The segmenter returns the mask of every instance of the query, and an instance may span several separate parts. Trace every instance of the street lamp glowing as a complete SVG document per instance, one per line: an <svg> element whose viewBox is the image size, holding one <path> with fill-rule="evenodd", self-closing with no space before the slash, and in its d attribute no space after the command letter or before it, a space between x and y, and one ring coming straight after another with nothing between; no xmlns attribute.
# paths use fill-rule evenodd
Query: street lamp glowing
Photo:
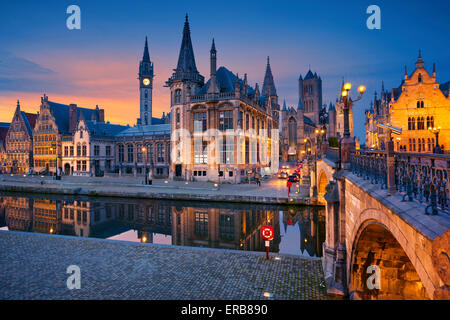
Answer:
<svg viewBox="0 0 450 320"><path fill-rule="evenodd" d="M305 144L307 141L306 137L304 140Z"/></svg>
<svg viewBox="0 0 450 320"><path fill-rule="evenodd" d="M319 129L315 129L315 133L318 134L319 133Z"/></svg>
<svg viewBox="0 0 450 320"><path fill-rule="evenodd" d="M345 90L344 89L341 93L342 97L346 97L348 94L349 93Z"/></svg>
<svg viewBox="0 0 450 320"><path fill-rule="evenodd" d="M321 131L321 134L324 134L325 131L323 130L325 129L321 129L320 133Z"/></svg>
<svg viewBox="0 0 450 320"><path fill-rule="evenodd" d="M348 91L350 90L352 86L351 83L347 83L344 85L344 89Z"/></svg>
<svg viewBox="0 0 450 320"><path fill-rule="evenodd" d="M358 92L362 95L366 90L366 87L364 85L360 85L358 88Z"/></svg>
<svg viewBox="0 0 450 320"><path fill-rule="evenodd" d="M142 147L142 151L145 152L146 150L146 148L144 147Z"/></svg>

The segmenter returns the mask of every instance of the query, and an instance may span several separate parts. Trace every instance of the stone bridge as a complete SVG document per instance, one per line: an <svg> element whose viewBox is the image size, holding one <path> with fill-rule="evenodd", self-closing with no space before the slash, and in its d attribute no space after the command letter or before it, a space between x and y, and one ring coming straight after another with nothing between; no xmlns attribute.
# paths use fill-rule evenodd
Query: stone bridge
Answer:
<svg viewBox="0 0 450 320"><path fill-rule="evenodd" d="M336 159L326 156L316 162L316 179L312 179L317 188L318 201L326 205L326 239L323 245L323 265L329 293L345 295L353 299L450 299L450 214L446 200L448 195L448 178L450 158L435 158L428 162L421 158L418 162L409 157L408 162L417 163L417 172L428 172L422 168L428 165L431 184L424 184L414 189L416 175L410 170L397 170L395 181L387 177L389 162L385 154L370 154L367 158L363 151L358 151L353 154L353 161L339 170L340 164ZM368 283L373 281L369 265L379 269L380 289L370 289ZM395 166L402 165L402 156L396 156ZM361 159L370 159L365 164ZM417 176L423 180L427 177Z"/></svg>

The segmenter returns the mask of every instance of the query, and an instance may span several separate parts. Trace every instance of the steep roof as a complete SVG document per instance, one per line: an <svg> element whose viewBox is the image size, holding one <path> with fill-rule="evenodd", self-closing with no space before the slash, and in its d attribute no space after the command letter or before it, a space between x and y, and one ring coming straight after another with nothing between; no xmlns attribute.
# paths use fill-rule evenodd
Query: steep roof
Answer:
<svg viewBox="0 0 450 320"><path fill-rule="evenodd" d="M268 56L267 58L267 63L265 75L262 90L262 95L264 96L268 96L270 90L270 95L275 96L277 95L273 77L270 65L270 61Z"/></svg>
<svg viewBox="0 0 450 320"><path fill-rule="evenodd" d="M143 57L142 61L145 62L150 62L150 57L148 47L147 36L145 39L145 45L144 50Z"/></svg>
<svg viewBox="0 0 450 320"><path fill-rule="evenodd" d="M444 83L439 86L440 89L446 97L449 97L450 87L450 81L449 81L445 83Z"/></svg>
<svg viewBox="0 0 450 320"><path fill-rule="evenodd" d="M33 130L36 123L37 117L38 116L37 114L27 113L23 111L21 111L21 114L26 127L29 135L31 138L33 135Z"/></svg>
<svg viewBox="0 0 450 320"><path fill-rule="evenodd" d="M312 70L309 70L304 79L305 80L311 79L315 77L314 76L312 72L310 71Z"/></svg>
<svg viewBox="0 0 450 320"><path fill-rule="evenodd" d="M188 17L186 14L186 18L183 31L183 35L176 71L179 72L194 72L194 73L198 72L196 67L194 54L190 34L190 29L189 24Z"/></svg>
<svg viewBox="0 0 450 320"><path fill-rule="evenodd" d="M69 115L69 111L70 107L67 105L56 103L48 100L48 104L54 117L60 133L70 133L69 126L69 122L70 118ZM82 113L84 117L86 119L98 118L98 109L89 109L85 108L77 107L77 119L79 119Z"/></svg>
<svg viewBox="0 0 450 320"><path fill-rule="evenodd" d="M315 123L308 117L306 116L304 116L304 123L309 125L313 127L316 127Z"/></svg>
<svg viewBox="0 0 450 320"><path fill-rule="evenodd" d="M145 126L140 125L132 127L128 127L124 130L115 135L118 137L135 136L149 136L153 135L170 134L171 130L171 125L169 124L159 124L155 125L151 124L153 125L143 125Z"/></svg>
<svg viewBox="0 0 450 320"><path fill-rule="evenodd" d="M88 129L93 135L98 136L114 136L125 130L129 128L128 126L113 124L94 121L90 120L86 120L85 122Z"/></svg>
<svg viewBox="0 0 450 320"><path fill-rule="evenodd" d="M6 140L7 133L10 125L10 123L2 122L1 122L0 123L0 138L4 143Z"/></svg>

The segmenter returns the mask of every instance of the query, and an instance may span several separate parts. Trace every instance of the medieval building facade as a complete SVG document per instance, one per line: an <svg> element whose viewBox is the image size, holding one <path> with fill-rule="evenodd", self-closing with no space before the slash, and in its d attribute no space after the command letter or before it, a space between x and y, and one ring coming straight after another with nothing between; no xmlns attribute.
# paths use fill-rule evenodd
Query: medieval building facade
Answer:
<svg viewBox="0 0 450 320"><path fill-rule="evenodd" d="M439 139L439 144L442 150L447 151L450 147L450 120L448 116L450 109L449 82L441 84L437 81L435 64L431 75L426 69L420 52L414 71L408 75L406 67L403 80L398 88L394 88L391 92L385 92L383 87L380 100L375 97L373 107L366 112L366 146L375 149L384 149L384 144L388 136L385 131L375 126L376 122L402 128L402 134L393 137L395 151L401 151L427 153L432 153L436 142L436 136L427 128L436 128L440 130Z"/></svg>
<svg viewBox="0 0 450 320"><path fill-rule="evenodd" d="M250 172L273 173L278 169L279 140L278 133L279 110L278 99L268 58L266 72L261 93L258 83L253 89L248 83L246 73L242 79L223 66L217 69L217 51L213 40L210 52L210 78L205 84L205 78L197 71L191 40L189 23L186 15L178 62L173 74L166 83L171 93L171 122L172 126L171 149L172 156L171 177L175 179L198 180L238 183L245 179Z"/></svg>
<svg viewBox="0 0 450 320"><path fill-rule="evenodd" d="M17 100L17 106L10 126L6 138L6 151L7 155L6 164L6 168L7 172L21 174L28 173L33 167L33 132L38 114L26 113L20 110L20 104Z"/></svg>
<svg viewBox="0 0 450 320"><path fill-rule="evenodd" d="M91 109L81 108L74 104L69 105L65 105L49 101L45 93L41 100L40 110L33 133L33 145L34 171L44 173L56 173L57 169L62 170L62 159L63 155L62 144L63 138L72 136L76 129L81 113L85 119L90 119L99 122L104 122L104 110L99 108Z"/></svg>
<svg viewBox="0 0 450 320"><path fill-rule="evenodd" d="M5 122L0 122L0 174L3 173L7 172L7 160L6 143L6 139L10 124Z"/></svg>
<svg viewBox="0 0 450 320"><path fill-rule="evenodd" d="M95 121L96 120L87 120L82 116L77 125L76 131L70 136L66 136L62 138L62 167L66 175L87 176L94 176L102 175L106 172L111 172L115 166L115 153L116 135L129 127L125 126Z"/></svg>
<svg viewBox="0 0 450 320"><path fill-rule="evenodd" d="M150 58L147 37L145 43L143 57L139 65L140 116L135 126L126 128L115 134L115 171L121 175L145 175L151 172L152 176L156 178L165 178L169 176L170 151L170 138L171 126L170 122L171 114L163 114L163 118L157 118L152 116L152 102L154 65Z"/></svg>

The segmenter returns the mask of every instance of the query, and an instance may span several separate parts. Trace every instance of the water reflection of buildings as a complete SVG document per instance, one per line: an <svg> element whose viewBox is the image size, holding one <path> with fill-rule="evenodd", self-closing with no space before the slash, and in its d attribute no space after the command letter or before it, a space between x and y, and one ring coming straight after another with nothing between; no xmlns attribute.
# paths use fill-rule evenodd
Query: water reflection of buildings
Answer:
<svg viewBox="0 0 450 320"><path fill-rule="evenodd" d="M205 247L254 251L265 251L264 242L259 235L262 224L274 226L275 236L271 244L271 252L278 252L281 240L280 227L279 208L273 208L262 205L213 204L193 203L177 203L155 200L110 199L106 200L82 198L46 199L31 196L27 197L1 196L0 201L0 218L3 203L5 225L11 230L28 231L101 238L109 238L131 230L137 231L138 241L152 243L154 234L170 236L173 245ZM318 218L313 209L302 210L288 216L299 224L301 235L308 240L300 242L301 251L306 250L312 256L317 252L321 252L322 230L323 218ZM283 219L286 226L288 214L284 211Z"/></svg>
<svg viewBox="0 0 450 320"><path fill-rule="evenodd" d="M300 249L302 254L306 251L310 257L322 257L322 245L325 239L325 217L324 210L311 207L305 207L301 210L296 210L290 207L287 211L287 214L283 214L284 231L287 232L288 225L295 226L297 223L300 233Z"/></svg>

